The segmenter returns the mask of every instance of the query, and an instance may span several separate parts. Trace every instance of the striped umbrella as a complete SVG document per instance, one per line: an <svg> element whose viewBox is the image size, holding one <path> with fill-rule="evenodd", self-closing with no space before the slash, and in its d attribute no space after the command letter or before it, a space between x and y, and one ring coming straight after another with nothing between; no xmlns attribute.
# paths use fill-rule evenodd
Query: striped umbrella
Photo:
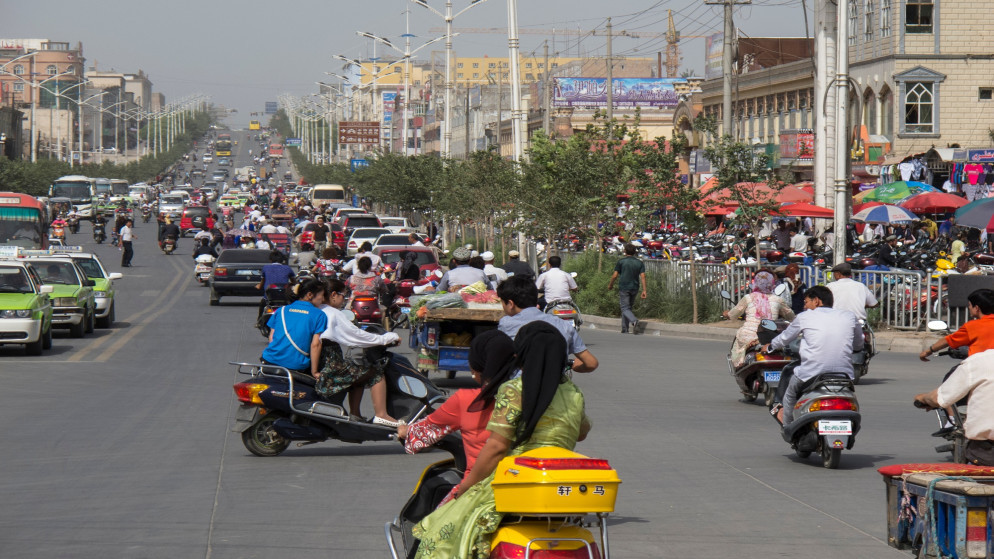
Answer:
<svg viewBox="0 0 994 559"><path fill-rule="evenodd" d="M888 183L867 191L861 192L853 197L855 203L875 201L887 203L897 203L923 192L934 192L938 190L933 187L924 183L913 181L897 181L899 182Z"/></svg>
<svg viewBox="0 0 994 559"><path fill-rule="evenodd" d="M853 216L852 221L868 223L906 223L920 219L913 213L899 206L887 205L878 206L864 209Z"/></svg>

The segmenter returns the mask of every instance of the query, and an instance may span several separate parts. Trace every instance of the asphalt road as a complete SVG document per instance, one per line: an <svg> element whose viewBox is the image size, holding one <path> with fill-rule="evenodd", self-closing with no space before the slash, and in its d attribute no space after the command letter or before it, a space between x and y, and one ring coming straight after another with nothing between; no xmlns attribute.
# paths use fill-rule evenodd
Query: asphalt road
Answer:
<svg viewBox="0 0 994 559"><path fill-rule="evenodd" d="M181 239L176 255L166 257L156 248L154 222L138 225L133 268L121 271L119 250L104 244L94 249L110 270L126 272L118 283L117 324L79 341L57 331L53 350L38 358L24 357L19 349L0 348L0 424L5 425L0 473L0 557L159 558L385 557L383 523L394 518L423 468L442 454L408 456L394 443L347 444L334 442L291 448L275 459L251 456L230 428L237 405L230 386L239 378L227 361L257 359L266 341L253 327L257 300L225 297L219 307L209 307L207 289L193 280L192 239ZM857 557L863 559L908 556L886 546L884 485L875 469L886 464L944 460L933 452L934 417L911 406L912 395L933 387L950 363L921 364L913 354L878 355L858 391L864 424L853 451L844 452L840 470L824 470L815 459L796 459L762 406L742 404L724 361L727 343L676 338L631 336L602 331L584 331L584 338L602 364L594 374L576 375L595 427L577 451L609 459L623 480L616 511L609 525L614 556L638 558L785 557ZM91 239L88 223L70 241Z"/></svg>

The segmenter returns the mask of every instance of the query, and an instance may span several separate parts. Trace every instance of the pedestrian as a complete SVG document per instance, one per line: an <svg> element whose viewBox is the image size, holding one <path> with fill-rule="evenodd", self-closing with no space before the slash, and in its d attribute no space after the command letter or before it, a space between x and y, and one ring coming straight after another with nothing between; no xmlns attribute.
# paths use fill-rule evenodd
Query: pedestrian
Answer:
<svg viewBox="0 0 994 559"><path fill-rule="evenodd" d="M641 283L641 299L646 299L647 293L645 274L645 265L636 255L636 247L630 243L626 243L624 247L625 257L619 260L607 286L608 292L612 289L616 280L618 280L619 294L619 302L622 318L621 333L628 333L630 325L632 334L637 334L639 323L631 308Z"/></svg>
<svg viewBox="0 0 994 559"><path fill-rule="evenodd" d="M124 225L119 232L120 237L123 248L122 261L122 267L131 267L131 263L133 256L133 240L137 238L133 231L133 219L127 219Z"/></svg>

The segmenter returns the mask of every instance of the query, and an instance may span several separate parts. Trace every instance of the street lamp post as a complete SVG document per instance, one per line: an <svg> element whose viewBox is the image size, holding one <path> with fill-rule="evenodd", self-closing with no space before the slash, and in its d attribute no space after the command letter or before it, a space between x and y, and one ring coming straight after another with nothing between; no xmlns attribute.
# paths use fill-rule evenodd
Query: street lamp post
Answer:
<svg viewBox="0 0 994 559"><path fill-rule="evenodd" d="M518 25L517 20L517 0L508 0L508 39L511 77L512 111L512 131L514 154L514 160L519 163L523 156L523 148L524 132L521 127L527 126L527 120L523 122L520 78L518 57L519 53Z"/></svg>

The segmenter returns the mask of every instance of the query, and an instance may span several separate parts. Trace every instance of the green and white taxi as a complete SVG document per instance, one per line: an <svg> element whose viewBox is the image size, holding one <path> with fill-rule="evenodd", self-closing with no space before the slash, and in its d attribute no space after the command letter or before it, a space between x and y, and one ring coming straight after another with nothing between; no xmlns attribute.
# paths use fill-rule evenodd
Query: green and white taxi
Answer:
<svg viewBox="0 0 994 559"><path fill-rule="evenodd" d="M44 285L32 265L22 260L0 258L0 344L23 344L28 355L40 355L44 349L49 349L52 344L52 329L53 307L49 294L53 292L53 286Z"/></svg>
<svg viewBox="0 0 994 559"><path fill-rule="evenodd" d="M219 198L218 203L217 202L218 207L232 207L237 208L242 206L243 202L237 196L233 195L224 195Z"/></svg>
<svg viewBox="0 0 994 559"><path fill-rule="evenodd" d="M120 272L108 273L96 255L89 253L77 252L70 250L64 254L71 258L83 271L88 279L94 282L93 288L95 303L95 323L98 328L110 328L115 319L115 292L113 281L124 277Z"/></svg>
<svg viewBox="0 0 994 559"><path fill-rule="evenodd" d="M54 327L68 328L72 337L80 338L86 333L93 333L96 316L96 301L93 288L96 283L89 279L80 267L67 255L58 256L28 256L26 260L37 272L43 284L52 286L53 290L51 294L54 308L52 322Z"/></svg>

